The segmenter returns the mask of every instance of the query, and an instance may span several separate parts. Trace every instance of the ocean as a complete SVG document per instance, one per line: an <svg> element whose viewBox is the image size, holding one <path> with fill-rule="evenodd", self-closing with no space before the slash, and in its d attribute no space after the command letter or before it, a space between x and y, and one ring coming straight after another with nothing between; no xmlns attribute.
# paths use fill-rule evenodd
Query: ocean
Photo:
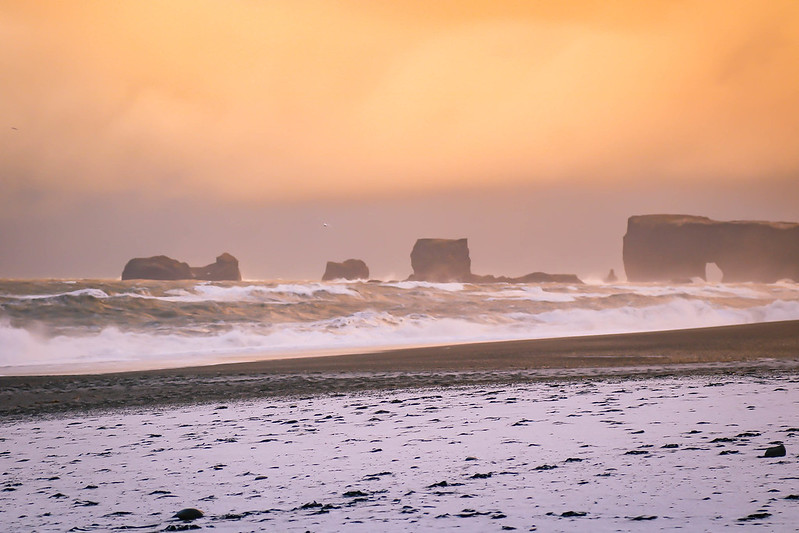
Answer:
<svg viewBox="0 0 799 533"><path fill-rule="evenodd" d="M227 282L80 280L0 280L0 375L93 373L178 367L310 355L375 351L399 347L650 331L799 319L799 284L787 282L772 284L729 284L697 282L686 284L481 284L374 281L366 282L250 281Z"/></svg>

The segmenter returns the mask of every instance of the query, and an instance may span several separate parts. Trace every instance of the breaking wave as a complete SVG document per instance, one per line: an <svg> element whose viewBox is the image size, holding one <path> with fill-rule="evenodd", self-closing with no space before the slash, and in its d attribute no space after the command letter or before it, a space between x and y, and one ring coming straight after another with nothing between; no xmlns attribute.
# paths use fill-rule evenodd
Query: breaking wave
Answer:
<svg viewBox="0 0 799 533"><path fill-rule="evenodd" d="M663 330L799 319L799 284L603 285L435 284L419 282L379 283L247 283L37 281L25 282L0 281L0 374L8 374L104 365L144 368L204 364L264 357L281 357L330 352L376 350L393 347Z"/></svg>

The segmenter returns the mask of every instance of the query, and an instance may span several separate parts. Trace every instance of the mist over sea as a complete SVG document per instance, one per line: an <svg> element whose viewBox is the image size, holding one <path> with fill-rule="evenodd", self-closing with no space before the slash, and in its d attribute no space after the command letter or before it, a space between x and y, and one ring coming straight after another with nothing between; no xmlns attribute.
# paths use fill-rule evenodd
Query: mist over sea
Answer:
<svg viewBox="0 0 799 533"><path fill-rule="evenodd" d="M723 284L698 282L687 284L480 284L408 282L331 282L250 281L236 282L69 280L4 280L0 282L0 375L93 372L162 368L304 355L378 350L395 347L663 330L799 319L799 284L784 282L773 284Z"/></svg>

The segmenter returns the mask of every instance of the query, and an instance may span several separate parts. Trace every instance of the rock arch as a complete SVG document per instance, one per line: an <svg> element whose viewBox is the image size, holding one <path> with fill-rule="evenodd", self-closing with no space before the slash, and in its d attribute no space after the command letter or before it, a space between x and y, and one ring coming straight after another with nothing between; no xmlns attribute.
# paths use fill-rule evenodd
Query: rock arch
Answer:
<svg viewBox="0 0 799 533"><path fill-rule="evenodd" d="M698 277L706 280L706 264L715 263L723 273L723 282L774 282L785 278L799 281L799 224L784 222L740 221L720 222L704 217L685 215L645 215L630 217L623 243L623 259L628 281L670 281Z"/></svg>

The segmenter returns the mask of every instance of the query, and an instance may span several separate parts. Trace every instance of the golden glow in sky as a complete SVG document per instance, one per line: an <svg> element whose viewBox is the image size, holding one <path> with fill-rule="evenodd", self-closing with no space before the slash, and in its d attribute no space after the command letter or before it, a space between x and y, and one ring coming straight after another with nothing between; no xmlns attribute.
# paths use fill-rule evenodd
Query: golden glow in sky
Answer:
<svg viewBox="0 0 799 533"><path fill-rule="evenodd" d="M544 182L587 182L711 180L765 180L798 174L799 161L799 2L791 0L745 1L404 2L400 1L189 1L5 2L0 10L0 108L3 154L0 165L4 204L25 190L57 195L143 191L158 197L187 194L257 202L395 194Z"/></svg>

